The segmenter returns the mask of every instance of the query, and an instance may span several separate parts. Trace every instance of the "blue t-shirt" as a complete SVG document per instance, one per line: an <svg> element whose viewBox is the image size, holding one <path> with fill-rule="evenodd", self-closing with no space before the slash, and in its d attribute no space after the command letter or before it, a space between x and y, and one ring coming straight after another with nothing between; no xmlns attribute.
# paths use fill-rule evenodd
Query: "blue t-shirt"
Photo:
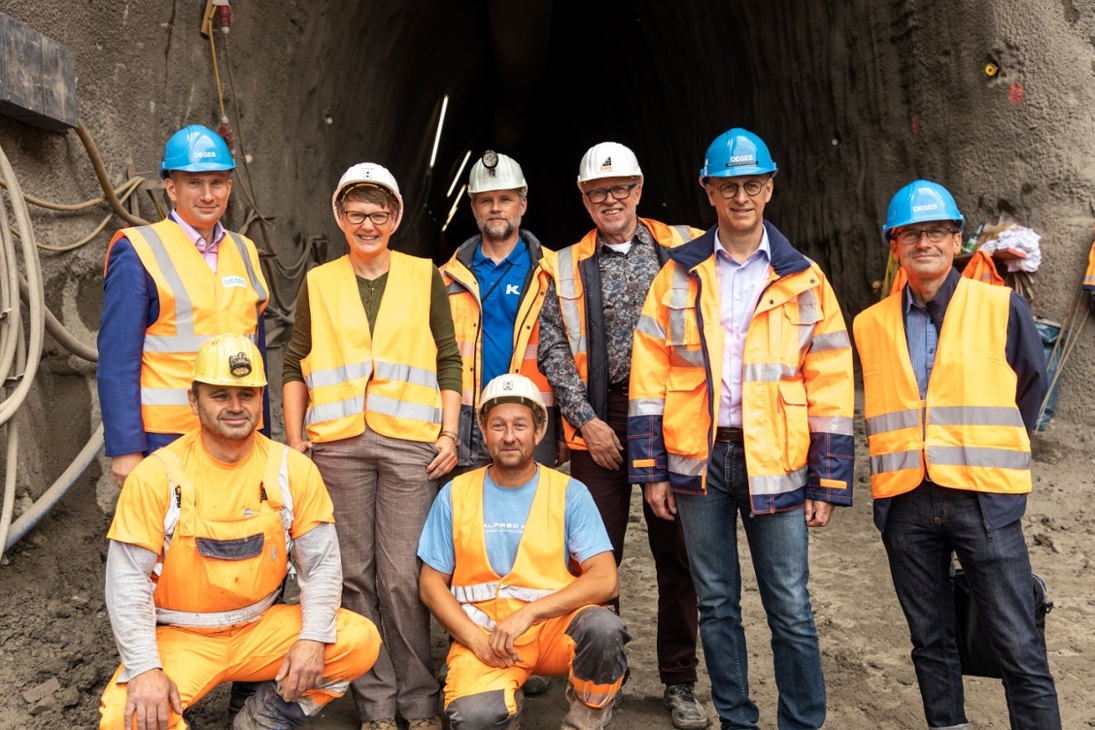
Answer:
<svg viewBox="0 0 1095 730"><path fill-rule="evenodd" d="M472 261L472 269L477 281L481 297L482 317L482 370L480 387L484 388L495 377L509 371L514 345L514 328L522 294L522 289L531 264L527 243L520 238L514 248L504 260L497 264L482 253L482 244L477 245Z"/></svg>
<svg viewBox="0 0 1095 730"><path fill-rule="evenodd" d="M540 468L528 483L516 488L499 487L491 480L488 472L484 480L484 523L486 548L491 568L500 576L506 576L512 569L539 480ZM587 488L580 482L570 479L566 489L565 522L567 554L580 564L598 554L612 551L612 546L597 508ZM441 573L452 575L455 569L455 554L452 525L452 482L448 482L442 489L433 503L420 537L418 556L429 566Z"/></svg>

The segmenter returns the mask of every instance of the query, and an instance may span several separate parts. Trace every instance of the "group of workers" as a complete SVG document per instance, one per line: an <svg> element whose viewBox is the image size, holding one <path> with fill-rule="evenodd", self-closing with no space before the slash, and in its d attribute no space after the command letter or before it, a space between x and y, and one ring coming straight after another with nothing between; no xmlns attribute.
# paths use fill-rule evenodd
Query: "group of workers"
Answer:
<svg viewBox="0 0 1095 730"><path fill-rule="evenodd" d="M228 712L234 729L282 730L299 726L349 690L365 730L440 730L439 703L453 730L516 730L527 695L544 690L543 676L568 675L565 729L602 730L628 673L618 579L633 485L639 483L658 584L657 654L666 710L678 730L701 730L710 722L694 691L699 633L718 721L725 730L758 728L759 710L750 697L736 530L740 516L771 633L780 730L820 728L827 717L825 683L809 591L808 533L852 501L854 455L852 342L826 275L763 216L778 170L764 141L749 131L733 128L712 141L698 176L718 221L708 232L637 216L645 179L633 151L615 142L595 144L580 161L577 187L595 227L576 244L552 252L522 226L529 186L517 161L489 150L471 169L468 189L478 230L442 267L388 248L406 210L395 177L378 163L360 163L345 172L331 199L349 253L307 272L282 372L286 446L270 441L263 312L268 296L253 242L222 227L235 161L217 134L195 124L168 140L161 171L174 209L161 223L118 231L107 254L98 377L108 456L121 491L109 537L106 600L122 662L102 698L102 729L185 729L184 711L222 682L235 682ZM1060 729L1056 691L1036 625L1029 558L1020 523L1031 486L1029 437L1047 381L1041 345L1026 301L1010 290L959 277L953 266L964 219L945 187L918 179L893 196L881 234L909 278L905 288L857 316L853 332L862 365L874 511L910 634L928 728L966 729L950 574L953 554L962 563L1000 669L1013 729ZM431 662L430 614L452 638L441 686ZM285 578L295 572L300 605L283 603Z"/></svg>

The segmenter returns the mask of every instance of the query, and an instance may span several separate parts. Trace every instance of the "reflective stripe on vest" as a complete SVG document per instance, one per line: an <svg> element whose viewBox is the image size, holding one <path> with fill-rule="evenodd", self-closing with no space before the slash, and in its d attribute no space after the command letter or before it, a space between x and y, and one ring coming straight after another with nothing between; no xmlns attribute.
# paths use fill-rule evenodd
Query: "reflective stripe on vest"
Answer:
<svg viewBox="0 0 1095 730"><path fill-rule="evenodd" d="M499 576L490 565L486 549L483 515L483 490L486 467L456 477L451 486L453 542L456 560L450 590L470 619L485 630L492 631L495 621L511 614L523 605L552 594L576 580L569 571L566 541L566 492L570 477L547 467L539 466L536 489L512 568L506 576Z"/></svg>
<svg viewBox="0 0 1095 730"><path fill-rule="evenodd" d="M1014 401L1017 377L1005 360L1011 291L963 278L959 281L946 312L925 399L921 401L904 329L903 294L901 290L863 312L856 320L855 333L864 373L865 418L869 444L872 490L876 498L892 497L914 489L927 477L941 486L987 492L1022 493L1030 491L1030 445L1023 419Z"/></svg>
<svg viewBox="0 0 1095 730"><path fill-rule="evenodd" d="M206 628L227 627L256 620L268 609L275 604L281 593L280 587L257 603L242 608L229 611L203 613L178 611L156 607L156 623L163 625L167 624L175 626L195 628Z"/></svg>
<svg viewBox="0 0 1095 730"><path fill-rule="evenodd" d="M247 336L256 342L259 322L268 297L266 285L253 259L257 254L252 243L238 234L227 232L221 243L216 273L212 271L189 238L172 219L153 224L120 230L112 239L111 246L122 238L127 238L153 283L160 310L157 320L147 324L142 351L140 404L145 431L157 433L185 433L198 427L197 417L190 410L187 393L191 385L194 355L204 342L217 333L231 332Z"/></svg>
<svg viewBox="0 0 1095 730"><path fill-rule="evenodd" d="M442 408L437 372L437 350L429 324L433 267L430 261L392 251L388 277L376 319L371 326L365 314L352 264L348 256L313 269L308 275L308 294L312 315L312 349L300 364L311 398L304 420L310 440L321 443L353 437L364 432L366 421L371 429L387 437L432 443L440 433Z"/></svg>

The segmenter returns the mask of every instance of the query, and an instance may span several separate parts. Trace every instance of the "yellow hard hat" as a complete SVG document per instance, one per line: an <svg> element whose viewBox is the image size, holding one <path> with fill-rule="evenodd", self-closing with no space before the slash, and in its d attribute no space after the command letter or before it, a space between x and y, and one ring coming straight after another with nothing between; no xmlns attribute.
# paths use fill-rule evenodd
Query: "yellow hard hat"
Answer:
<svg viewBox="0 0 1095 730"><path fill-rule="evenodd" d="M505 373L492 379L482 391L480 405L480 418L483 422L492 408L500 403L513 402L520 403L527 406L540 416L540 422L547 422L548 412L539 388L527 377L519 374Z"/></svg>
<svg viewBox="0 0 1095 730"><path fill-rule="evenodd" d="M248 337L237 334L220 334L212 337L202 345L196 356L193 377L194 381L212 385L242 387L264 387L267 383L262 358L257 346Z"/></svg>

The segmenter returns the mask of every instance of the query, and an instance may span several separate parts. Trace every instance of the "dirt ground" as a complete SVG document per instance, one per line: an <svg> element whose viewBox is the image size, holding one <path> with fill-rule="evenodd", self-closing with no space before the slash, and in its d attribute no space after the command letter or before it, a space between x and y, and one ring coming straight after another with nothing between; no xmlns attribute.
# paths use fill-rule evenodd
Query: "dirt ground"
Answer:
<svg viewBox="0 0 1095 730"><path fill-rule="evenodd" d="M0 688L0 730L90 729L98 725L98 696L116 665L116 652L102 600L106 520L95 503L92 483L77 488L0 566ZM811 533L811 585L828 688L829 728L919 730L924 724L906 627L894 594L881 542L872 522L861 419L857 425L860 445L856 507L839 511L828 528ZM1087 428L1057 422L1034 442L1035 489L1023 522L1034 568L1047 582L1055 606L1047 621L1047 642L1051 668L1056 678L1065 729L1095 727L1095 705L1090 695L1095 679L1095 582L1091 563L1095 549L1095 508L1088 499L1095 491L1095 435ZM623 613L634 638L628 649L632 675L611 725L618 730L667 730L672 727L661 706L654 648L655 581L636 490L621 581ZM743 606L750 652L752 692L761 710L761 728L775 728L776 697L767 629L751 570L746 569ZM1002 688L998 680L966 679L967 714L977 730L1006 730L1008 723ZM562 679L555 679L550 694L530 699L524 725L529 730L556 727L565 712ZM329 707L311 726L331 730L357 728L352 702L345 698ZM217 729L227 694L222 687L196 708L195 729ZM702 673L698 689L711 714L709 685ZM444 640L439 630L435 634L435 658L443 656ZM743 556L748 554L741 530L737 530Z"/></svg>

